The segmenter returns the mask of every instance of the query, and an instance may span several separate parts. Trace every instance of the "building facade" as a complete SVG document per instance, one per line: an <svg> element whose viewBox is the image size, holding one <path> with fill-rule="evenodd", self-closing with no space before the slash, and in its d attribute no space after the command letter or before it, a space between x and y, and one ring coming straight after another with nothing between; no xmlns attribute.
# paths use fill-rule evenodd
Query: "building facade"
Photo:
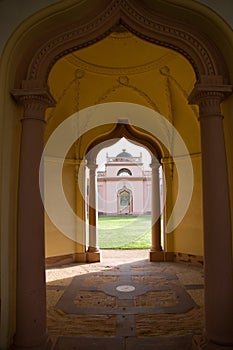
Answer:
<svg viewBox="0 0 233 350"><path fill-rule="evenodd" d="M143 168L142 154L138 157L134 157L124 149L116 157L110 157L106 155L105 171L97 171L98 197L98 209L99 215L109 215L113 216L118 215L143 215L151 213L151 171L145 171Z"/></svg>

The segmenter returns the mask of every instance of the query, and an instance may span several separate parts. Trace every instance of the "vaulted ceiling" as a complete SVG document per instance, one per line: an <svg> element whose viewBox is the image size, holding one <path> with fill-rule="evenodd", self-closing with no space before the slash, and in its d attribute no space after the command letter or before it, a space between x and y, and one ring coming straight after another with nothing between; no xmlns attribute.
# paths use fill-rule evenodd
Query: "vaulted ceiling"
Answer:
<svg viewBox="0 0 233 350"><path fill-rule="evenodd" d="M65 119L74 113L82 109L99 103L112 102L128 102L140 104L153 109L167 118L177 129L185 141L191 153L199 152L199 127L197 119L197 108L187 103L187 97L190 93L195 82L195 75L191 65L183 56L169 49L152 44L137 37L120 26L114 32L102 40L90 46L72 53L59 60L52 69L49 76L49 85L52 93L57 102L57 107L47 110L47 121L46 138L48 138L52 131Z"/></svg>

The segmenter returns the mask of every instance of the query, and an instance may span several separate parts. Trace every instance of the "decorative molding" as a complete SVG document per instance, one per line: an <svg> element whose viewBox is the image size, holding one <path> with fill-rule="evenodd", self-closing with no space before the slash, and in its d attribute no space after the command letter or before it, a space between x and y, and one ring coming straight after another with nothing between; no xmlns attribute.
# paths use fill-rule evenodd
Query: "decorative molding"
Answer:
<svg viewBox="0 0 233 350"><path fill-rule="evenodd" d="M132 32L138 36L146 40L162 46L164 46L179 52L190 61L196 73L198 79L200 74L205 72L210 75L218 75L220 67L217 66L215 59L219 60L221 52L217 53L216 47L211 47L208 38L204 38L204 35L197 31L185 23L176 23L175 19L169 18L161 17L156 13L152 13L146 10L145 7L133 6L135 2L126 0L122 2L122 6L127 14L130 18L131 25L128 25L127 21L124 22L125 26ZM139 27L142 31L137 31ZM137 28L134 27L136 23ZM145 35L143 31L147 32ZM132 23L132 19L135 23Z"/></svg>
<svg viewBox="0 0 233 350"><path fill-rule="evenodd" d="M141 74L152 70L159 69L163 65L168 62L173 60L175 56L173 52L167 53L162 56L158 59L138 66L122 67L109 67L98 65L88 62L85 60L80 58L75 54L71 54L66 57L66 61L75 66L87 71L103 75L109 76L116 75L130 75Z"/></svg>
<svg viewBox="0 0 233 350"><path fill-rule="evenodd" d="M166 77L167 78L167 82L169 93L169 95L171 95L170 86L170 79L175 84L183 96L185 100L188 100L189 96L189 95L187 92L177 80L177 78L176 80L172 74L171 75L170 68L167 66L165 66L160 69L160 74ZM198 118L198 110L195 105L190 104L190 109L191 107L192 111L197 118ZM172 108L170 112L172 115Z"/></svg>
<svg viewBox="0 0 233 350"><path fill-rule="evenodd" d="M85 75L85 71L81 69L76 69L75 74L75 78L74 85L75 93L73 103L73 113L78 112L80 108L79 103L80 105L80 92L81 80Z"/></svg>
<svg viewBox="0 0 233 350"><path fill-rule="evenodd" d="M139 1L127 0L114 0L101 12L98 8L94 8L95 14L92 18L94 19L82 25L78 24L72 28L68 27L66 31L56 35L48 40L40 48L31 60L27 74L27 79L42 79L47 80L50 69L57 60L66 55L81 48L88 46L98 41L112 32L117 23L120 23L131 32L143 39L161 46L167 47L180 53L190 61L196 73L198 81L202 75L220 75L224 77L224 82L228 78L226 74L226 66L223 57L209 38L195 28L184 22L183 23L177 22L170 16L160 16L159 13L150 9L150 13Z"/></svg>
<svg viewBox="0 0 233 350"><path fill-rule="evenodd" d="M204 335L194 335L192 339L192 349L195 350L204 350L202 349L209 350L217 350L217 347L212 344L212 346L210 343ZM220 349L222 348L222 350L223 350L222 346ZM210 347L207 346L210 345Z"/></svg>
<svg viewBox="0 0 233 350"><path fill-rule="evenodd" d="M172 100L172 95L170 81L171 76L170 73L170 68L167 66L165 66L160 69L160 74L165 77L165 94L167 98L168 110L168 119L174 126L174 112ZM173 134L172 136L172 144L173 142Z"/></svg>
<svg viewBox="0 0 233 350"><path fill-rule="evenodd" d="M85 73L86 72L81 69L76 69L75 72L74 77L67 85L64 89L61 94L56 97L56 102L57 100L56 106L61 102L63 98L72 87L74 84L75 88L75 94L73 102L73 113L78 112L79 110L80 97L80 93L81 79L84 77ZM53 117L55 112L55 109L54 109L50 111L49 112L47 116L47 122L48 124ZM55 95L55 92L53 92L53 95Z"/></svg>
<svg viewBox="0 0 233 350"><path fill-rule="evenodd" d="M99 104L106 100L109 96L111 94L124 87L129 89L133 91L144 99L151 108L156 111L160 113L159 107L157 105L149 96L148 94L147 94L142 90L131 84L130 83L129 78L126 76L119 76L117 80L118 83L105 91L105 93L98 98L95 102L94 104Z"/></svg>
<svg viewBox="0 0 233 350"><path fill-rule="evenodd" d="M174 110L173 106L172 95L170 79L170 68L167 66L165 66L160 69L160 74L164 76L165 78L165 93L167 100L168 109L168 113L167 117L173 126L174 124ZM171 135L168 126L164 123L163 119L162 119L167 136L169 144L169 148L173 153L174 145L174 130L172 127ZM173 168L174 166L173 161L170 165L170 170L171 178L173 178Z"/></svg>
<svg viewBox="0 0 233 350"><path fill-rule="evenodd" d="M164 164L164 166L168 166L169 170L169 174L172 180L173 180L174 166L174 159L176 159L176 162L180 160L184 159L188 157L191 157L191 159L197 158L198 159L199 157L201 161L201 156L202 156L201 152L196 152L198 153L191 153L180 155L175 156L171 157L172 156L164 157L160 158L161 164Z"/></svg>
<svg viewBox="0 0 233 350"><path fill-rule="evenodd" d="M79 160L71 158L65 158L65 159L60 157L52 156L44 156L44 162L62 163L65 165L79 165L83 162L86 162L83 160Z"/></svg>
<svg viewBox="0 0 233 350"><path fill-rule="evenodd" d="M119 82L118 83L107 89L94 103L95 104L99 104L106 100L110 94L114 93L115 92L119 89L123 87Z"/></svg>
<svg viewBox="0 0 233 350"><path fill-rule="evenodd" d="M89 145L86 151L86 153L90 152L95 147L103 142L107 140L110 140L114 138L119 138L124 137L133 142L135 141L140 143L149 149L156 157L161 158L162 156L162 150L156 141L158 141L151 135L142 133L142 132L136 129L131 125L127 123L118 122L114 127L109 133L105 134L98 135L98 137L90 144Z"/></svg>
<svg viewBox="0 0 233 350"><path fill-rule="evenodd" d="M204 37L204 34L199 32L193 27L192 28L186 23L176 23L174 19L165 16L161 16L156 12L150 12L143 8L140 2L129 0L113 0L104 11L95 9L96 13L92 20L83 25L77 25L62 32L49 39L37 52L32 58L28 68L27 77L27 82L40 82L40 84L46 84L49 72L54 63L60 58L81 48L90 45L111 33L116 25L120 23L124 27L132 33L145 40L174 50L180 53L190 61L195 71L199 84L204 84L208 81L209 86L213 86L215 81L221 82L222 85L214 85L221 90L228 79L226 72L225 63L223 58L211 41ZM196 103L193 98L193 92L189 100L190 104ZM75 77L71 84L75 82L78 77ZM224 93L223 98L227 97ZM119 36L119 32L115 36ZM136 91L137 88L132 87Z"/></svg>
<svg viewBox="0 0 233 350"><path fill-rule="evenodd" d="M166 157L161 158L161 163L164 164L170 164L174 163L174 159L179 160L179 159L183 159L187 157L196 158L201 158L201 152L197 152L195 153L191 153L180 155L178 155L171 157L172 156Z"/></svg>

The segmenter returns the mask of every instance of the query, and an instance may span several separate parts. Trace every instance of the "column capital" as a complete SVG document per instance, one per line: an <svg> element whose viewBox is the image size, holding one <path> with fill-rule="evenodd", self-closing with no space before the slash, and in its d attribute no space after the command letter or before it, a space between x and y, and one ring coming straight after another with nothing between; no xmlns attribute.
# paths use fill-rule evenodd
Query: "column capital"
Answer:
<svg viewBox="0 0 233 350"><path fill-rule="evenodd" d="M220 105L222 101L228 97L232 92L232 86L221 83L221 81L213 81L211 84L211 77L205 77L201 83L196 83L188 99L189 104L195 104L199 105L199 118L206 117L213 117L215 116L222 117Z"/></svg>
<svg viewBox="0 0 233 350"><path fill-rule="evenodd" d="M56 102L50 92L48 87L40 85L37 81L33 81L29 80L30 81L22 81L22 88L18 89L12 89L11 94L14 98L19 104L23 105L24 109L24 114L22 120L33 119L44 121L44 114L45 110L49 107L56 107Z"/></svg>
<svg viewBox="0 0 233 350"><path fill-rule="evenodd" d="M157 169L158 170L161 164L160 163L158 159L157 158L153 158L151 164L150 162L150 166L152 170L155 169L156 170Z"/></svg>
<svg viewBox="0 0 233 350"><path fill-rule="evenodd" d="M98 165L94 162L89 163L88 161L87 166L88 167L90 171L95 171L98 167Z"/></svg>

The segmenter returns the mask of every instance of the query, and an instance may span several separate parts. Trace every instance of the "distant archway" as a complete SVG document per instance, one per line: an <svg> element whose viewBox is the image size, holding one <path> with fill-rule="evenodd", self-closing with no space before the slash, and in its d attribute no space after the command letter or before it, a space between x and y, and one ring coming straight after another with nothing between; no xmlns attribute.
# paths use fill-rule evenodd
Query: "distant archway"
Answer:
<svg viewBox="0 0 233 350"><path fill-rule="evenodd" d="M117 139L124 137L129 141L137 145L143 146L152 156L160 165L160 160L164 151L163 146L157 139L146 131L132 125L126 120L118 120L118 123L112 125L110 131L102 135L100 134L94 133L94 135L98 135L90 142L86 152L87 164L88 168L90 163L94 169L96 166L96 156L102 148L113 145ZM137 215L149 214L144 211L144 201L141 208L141 202L136 206L136 201L133 197L132 188L131 190L125 185L123 185L124 191L121 187L120 187L115 195L116 208L114 210L112 201L108 214L101 207L101 215L104 213L108 215L111 213L114 215L128 215L132 214ZM164 242L164 237L160 237L164 232L164 226L162 229L161 225L164 225L164 221L160 220L161 213L163 210L160 203L160 192L159 189L156 193L157 201L159 209L153 209L153 216L151 216L151 234L154 245L151 246L151 251L163 250L161 242ZM110 166L112 162L116 165L115 161L124 161L130 164L130 159L137 168L136 162L141 162L141 157L134 157L130 154L124 151L115 157L108 157ZM124 167L119 169L119 173L123 175L126 171L126 178L133 176L130 170ZM148 196L145 202L150 198L151 202L155 201L154 197L149 195L146 189L142 185L143 194ZM156 186L154 187L160 188L159 181L159 177L157 177L150 180L156 182ZM128 205L123 205L122 199L126 200L126 196L125 189L128 194ZM94 188L93 186L89 192L93 197ZM98 232L97 225L95 224L96 228L94 235L98 236ZM96 211L91 215L96 216L97 212L97 202L96 204ZM90 221L91 223L97 223L97 218ZM94 251L94 247L89 247L88 251ZM151 252L150 257L151 261L154 259ZM147 181L146 173L144 175L145 179L143 180ZM98 237L95 241L98 247ZM102 172L100 172L100 180L102 176ZM90 176L94 176L94 173L90 173ZM121 197L121 191L125 196ZM121 179L121 176L119 176L118 183ZM95 181L93 179L92 184L94 185ZM148 213L151 215L151 208ZM125 156L130 157L126 160ZM88 200L92 201L92 198ZM98 249L96 251L98 255Z"/></svg>
<svg viewBox="0 0 233 350"><path fill-rule="evenodd" d="M132 176L132 172L128 169L127 168L123 168L119 170L117 174L117 176Z"/></svg>
<svg viewBox="0 0 233 350"><path fill-rule="evenodd" d="M118 201L117 199L118 207L118 215L130 215L133 211L133 198L132 193L127 187L123 187L123 188L119 190L117 195Z"/></svg>

